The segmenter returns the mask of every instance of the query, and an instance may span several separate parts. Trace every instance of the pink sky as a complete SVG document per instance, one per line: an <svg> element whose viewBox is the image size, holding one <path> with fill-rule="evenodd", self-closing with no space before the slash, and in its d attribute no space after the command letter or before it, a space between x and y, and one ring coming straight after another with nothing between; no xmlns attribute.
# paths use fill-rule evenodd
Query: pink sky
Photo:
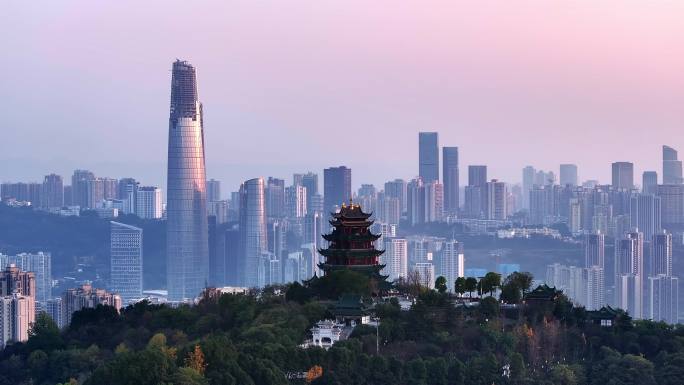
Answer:
<svg viewBox="0 0 684 385"><path fill-rule="evenodd" d="M524 165L557 171L559 163L578 163L581 179L609 180L611 161L634 161L639 181L643 169L660 170L660 145L667 144L684 151L684 3L622 1L550 2L494 1L476 2L319 1L147 2L119 1L111 3L72 1L37 5L27 2L4 3L0 18L3 48L0 52L0 132L0 180L34 179L54 170L68 176L75 167L88 168L102 176L138 176L146 183L164 185L171 63L176 57L189 60L198 68L199 92L205 107L208 176L225 181L224 191L236 190L239 181L262 174L290 178L290 173L345 163L353 169L354 185L367 182L379 184L394 177L410 178L417 173L417 131L440 131L440 144L460 146L462 175L468 164L488 164L490 177L518 183Z"/></svg>

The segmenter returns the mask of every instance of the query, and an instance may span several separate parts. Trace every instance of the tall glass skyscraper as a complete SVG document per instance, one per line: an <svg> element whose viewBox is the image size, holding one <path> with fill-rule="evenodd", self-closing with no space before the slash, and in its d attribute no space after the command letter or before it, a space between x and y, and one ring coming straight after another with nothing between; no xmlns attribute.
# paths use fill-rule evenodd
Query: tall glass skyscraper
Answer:
<svg viewBox="0 0 684 385"><path fill-rule="evenodd" d="M458 156L458 147L443 147L442 151L443 171L444 199L444 208L447 213L453 214L458 212L459 204L459 179Z"/></svg>
<svg viewBox="0 0 684 385"><path fill-rule="evenodd" d="M265 202L265 183L263 178L256 178L245 181L240 188L240 248L241 256L238 261L238 278L241 286L254 287L264 286L264 254L268 251L267 244L266 211Z"/></svg>
<svg viewBox="0 0 684 385"><path fill-rule="evenodd" d="M438 132L419 132L419 176L423 179L423 183L427 183L439 180L439 167Z"/></svg>
<svg viewBox="0 0 684 385"><path fill-rule="evenodd" d="M142 298L143 284L143 230L137 227L113 221L110 221L110 273L110 287L111 291L120 295L123 302L127 305L130 301Z"/></svg>
<svg viewBox="0 0 684 385"><path fill-rule="evenodd" d="M208 228L206 200L206 180L204 146L202 105L198 100L196 76L195 68L186 61L173 62L169 127L167 194L167 285L169 301L178 301L194 298L199 295L209 277Z"/></svg>

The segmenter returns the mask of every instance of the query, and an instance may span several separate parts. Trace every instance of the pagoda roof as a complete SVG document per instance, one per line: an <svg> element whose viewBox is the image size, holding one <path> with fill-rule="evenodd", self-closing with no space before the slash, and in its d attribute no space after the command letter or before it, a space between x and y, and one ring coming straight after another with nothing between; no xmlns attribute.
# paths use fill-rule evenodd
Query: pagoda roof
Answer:
<svg viewBox="0 0 684 385"><path fill-rule="evenodd" d="M323 234L322 236L325 240L330 241L338 240L339 239L343 239L351 241L375 241L382 236L379 234L374 234L367 232L364 234L346 234L338 232L333 231L332 233L328 234Z"/></svg>
<svg viewBox="0 0 684 385"><path fill-rule="evenodd" d="M349 206L343 203L341 207L339 212L331 213L331 215L335 220L344 219L365 220L372 216L372 213L364 213L360 205L353 203L350 199Z"/></svg>
<svg viewBox="0 0 684 385"><path fill-rule="evenodd" d="M379 256L383 254L386 250L370 249L319 249L318 252L324 256L328 257L332 256L356 258L361 258L371 256Z"/></svg>

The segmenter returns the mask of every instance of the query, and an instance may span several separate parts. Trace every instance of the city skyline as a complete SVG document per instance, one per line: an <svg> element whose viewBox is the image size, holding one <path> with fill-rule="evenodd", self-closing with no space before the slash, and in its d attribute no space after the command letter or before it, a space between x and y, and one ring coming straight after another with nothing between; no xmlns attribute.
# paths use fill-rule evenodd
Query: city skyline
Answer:
<svg viewBox="0 0 684 385"><path fill-rule="evenodd" d="M378 184L398 177L409 180L418 174L413 139L418 131L439 131L440 142L459 147L460 165L488 164L491 176L510 183L518 179L521 167L531 164L538 168L556 170L561 163L577 163L581 179L610 180L610 163L619 159L634 162L636 176L645 170L662 170L656 155L663 143L682 150L684 143L673 135L684 123L678 109L684 99L681 70L684 54L677 40L679 4L605 6L564 8L567 13L549 11L549 5L532 7L502 4L504 12L493 14L478 6L445 8L441 14L408 6L390 11L381 6L318 7L319 19L292 30L289 23L307 19L307 10L295 5L282 10L290 17L281 20L257 5L210 5L202 8L179 4L166 10L171 14L191 14L205 21L193 36L175 36L172 25L150 5L133 18L124 2L96 11L86 4L35 8L10 4L3 27L14 32L0 69L16 75L6 79L0 94L8 102L0 108L9 128L0 144L0 162L14 166L2 168L0 180L15 180L24 175L36 180L51 172L64 175L77 168L87 168L99 175L125 176L135 173L147 184L164 186L164 123L168 61L180 56L202 68L203 100L211 106L207 126L209 176L232 186L256 176L284 176L310 169L315 172L339 163L356 170L354 188L363 183ZM326 145L335 132L375 144L386 142L391 131L392 144L380 157L338 150ZM354 17L359 29L349 37L341 36L333 20ZM126 17L131 40L118 38L118 17ZM603 149L578 156L590 135ZM125 157L109 145L130 136ZM194 39L205 35L225 50L217 51ZM55 19L55 23L16 24L29 14L34 20ZM403 26L377 30L383 17ZM316 54L304 61L304 55L282 55L283 49ZM34 141L48 132L60 132L44 144ZM46 37L60 37L60 52ZM638 34L628 27L637 21L642 27ZM89 144L74 152L74 144L87 140ZM281 64L283 71L271 71L273 61ZM66 30L55 29L59 22L70 24ZM41 96L52 94L59 89L59 98ZM269 43L278 36L281 47ZM534 32L545 27L545 37ZM625 148L640 148L626 155ZM319 37L330 43L321 47ZM533 17L545 11L546 18Z"/></svg>

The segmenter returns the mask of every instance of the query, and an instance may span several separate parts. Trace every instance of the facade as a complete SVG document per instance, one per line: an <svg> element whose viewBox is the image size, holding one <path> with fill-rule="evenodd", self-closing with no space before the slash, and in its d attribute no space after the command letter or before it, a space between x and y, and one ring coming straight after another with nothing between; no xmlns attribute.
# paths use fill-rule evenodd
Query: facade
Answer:
<svg viewBox="0 0 684 385"><path fill-rule="evenodd" d="M239 286L252 287L262 287L265 280L263 258L268 249L267 244L266 212L265 201L265 184L263 178L256 178L245 181L240 188L240 254L238 269Z"/></svg>
<svg viewBox="0 0 684 385"><path fill-rule="evenodd" d="M629 162L613 162L612 165L612 185L614 189L630 190L634 188L633 178L634 174L634 170L633 163Z"/></svg>
<svg viewBox="0 0 684 385"><path fill-rule="evenodd" d="M605 290L605 272L603 268L599 266L592 266L584 269L585 273L584 279L585 283L585 290L586 298L585 307L589 310L597 310L606 305Z"/></svg>
<svg viewBox="0 0 684 385"><path fill-rule="evenodd" d="M162 219L162 196L160 188L152 186L144 186L137 189L135 203L136 201L136 208L135 212L140 218L147 219Z"/></svg>
<svg viewBox="0 0 684 385"><path fill-rule="evenodd" d="M118 222L110 221L110 287L113 293L118 293L121 297L122 301L126 304L143 297L143 229Z"/></svg>
<svg viewBox="0 0 684 385"><path fill-rule="evenodd" d="M303 218L307 213L307 188L301 185L294 185L285 188L285 212L289 218Z"/></svg>
<svg viewBox="0 0 684 385"><path fill-rule="evenodd" d="M196 76L195 68L187 62L178 60L173 62L169 127L168 156L167 199L166 213L167 219L167 284L169 300L174 301L190 300L196 297L202 290L209 277L208 228L206 198L206 180L202 106L198 99Z"/></svg>
<svg viewBox="0 0 684 385"><path fill-rule="evenodd" d="M546 277L546 284L551 287L561 290L575 303L584 306L586 303L586 285L584 280L585 270L584 268L573 266L568 266L557 263L547 266Z"/></svg>
<svg viewBox="0 0 684 385"><path fill-rule="evenodd" d="M391 238L389 237L384 239L385 252L380 258L381 263L386 266L382 271L383 274L387 275L389 281L394 281L400 278L406 278L408 274L408 246L406 238Z"/></svg>
<svg viewBox="0 0 684 385"><path fill-rule="evenodd" d="M663 321L673 325L679 322L678 310L679 299L678 296L678 278L663 274L660 274L649 277L649 298L650 310L647 318L656 321Z"/></svg>
<svg viewBox="0 0 684 385"><path fill-rule="evenodd" d="M578 167L574 164L560 164L560 186L570 186L574 187L578 185Z"/></svg>
<svg viewBox="0 0 684 385"><path fill-rule="evenodd" d="M445 277L447 286L449 292L454 292L455 282L458 277L464 277L465 272L464 259L463 244L454 240L444 241L440 262L440 275Z"/></svg>
<svg viewBox="0 0 684 385"><path fill-rule="evenodd" d="M425 202L426 198L425 187L421 178L419 177L412 180L407 186L406 194L407 196L407 218L410 224L413 225L425 223L426 211Z"/></svg>
<svg viewBox="0 0 684 385"><path fill-rule="evenodd" d="M648 194L655 195L657 192L658 179L657 172L653 171L644 171L642 175L642 194Z"/></svg>
<svg viewBox="0 0 684 385"><path fill-rule="evenodd" d="M57 298L52 298L47 302L46 311L47 313L57 325L61 329L66 326L66 320L65 309L63 305L62 297L55 297Z"/></svg>
<svg viewBox="0 0 684 385"><path fill-rule="evenodd" d="M424 222L439 222L443 220L444 210L444 194L443 185L436 180L425 185L424 194L425 215Z"/></svg>
<svg viewBox="0 0 684 385"><path fill-rule="evenodd" d="M118 198L123 202L123 206L122 210L124 214L135 214L137 209L136 200L137 196L137 192L139 184L135 179L131 178L123 178L119 180L118 187Z"/></svg>
<svg viewBox="0 0 684 385"><path fill-rule="evenodd" d="M285 192L285 181L282 179L269 177L264 188L265 196L265 202L266 216L269 218L282 218L286 216L285 199L286 201Z"/></svg>
<svg viewBox="0 0 684 385"><path fill-rule="evenodd" d="M670 225L677 225L684 224L684 185L680 184L670 184L666 185L658 185L656 191L657 196L661 198L661 220L663 226Z"/></svg>
<svg viewBox="0 0 684 385"><path fill-rule="evenodd" d="M78 169L73 172L71 183L71 204L83 208L88 208L88 189L89 181L95 178L94 174L87 170L80 170Z"/></svg>
<svg viewBox="0 0 684 385"><path fill-rule="evenodd" d="M678 160L678 153L674 148L664 145L662 147L662 157L663 165L662 169L663 175L663 184L683 184L682 173L682 161Z"/></svg>
<svg viewBox="0 0 684 385"><path fill-rule="evenodd" d="M529 193L532 188L534 184L535 171L534 167L530 166L523 167L522 176L522 185L523 209L529 209Z"/></svg>
<svg viewBox="0 0 684 385"><path fill-rule="evenodd" d="M351 184L352 178L351 169L344 166L340 166L338 167L331 167L324 170L324 205L323 209L325 213L333 213L343 203L348 202L352 197L352 191Z"/></svg>
<svg viewBox="0 0 684 385"><path fill-rule="evenodd" d="M650 257L651 255L650 272L652 276L660 275L673 276L672 236L672 234L664 231L653 235L651 245L651 250Z"/></svg>
<svg viewBox="0 0 684 385"><path fill-rule="evenodd" d="M458 147L443 147L442 151L443 173L442 182L444 186L444 209L447 214L457 214L459 209L460 195L458 156Z"/></svg>
<svg viewBox="0 0 684 385"><path fill-rule="evenodd" d="M419 132L419 175L425 183L439 181L439 157L438 132Z"/></svg>
<svg viewBox="0 0 684 385"><path fill-rule="evenodd" d="M399 179L394 179L396 180L386 182L384 186L384 193L386 198L395 198L399 199L401 207L401 213L407 212L407 184L405 180Z"/></svg>

